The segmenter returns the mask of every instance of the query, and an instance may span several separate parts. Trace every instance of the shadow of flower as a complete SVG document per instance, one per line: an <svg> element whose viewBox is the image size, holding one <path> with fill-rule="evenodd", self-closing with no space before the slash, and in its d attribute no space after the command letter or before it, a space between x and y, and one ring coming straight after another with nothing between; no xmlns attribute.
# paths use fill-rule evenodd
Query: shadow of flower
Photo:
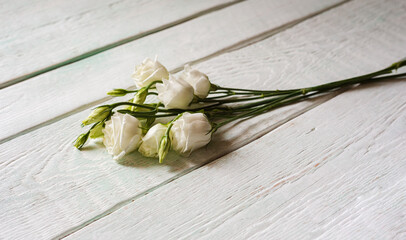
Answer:
<svg viewBox="0 0 406 240"><path fill-rule="evenodd" d="M170 167L170 172L177 172L186 169L190 166L185 158L173 152L169 152L166 159L163 163L159 163L158 158L150 158L142 156L139 152L135 151L135 152L131 153L116 161L120 165L128 167L141 168L146 168L166 166Z"/></svg>

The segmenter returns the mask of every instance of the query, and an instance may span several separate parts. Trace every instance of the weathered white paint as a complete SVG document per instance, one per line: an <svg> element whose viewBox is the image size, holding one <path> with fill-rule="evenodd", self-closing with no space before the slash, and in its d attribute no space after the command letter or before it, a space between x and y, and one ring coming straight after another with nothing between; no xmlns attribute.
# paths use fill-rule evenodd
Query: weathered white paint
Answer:
<svg viewBox="0 0 406 240"><path fill-rule="evenodd" d="M197 0L190 1L180 0L170 1L154 0L150 1L140 0L102 0L71 1L61 0L46 0L34 1L20 0L0 3L0 86L9 81L58 64L88 52L125 39L136 36L141 36L155 29L173 24L201 12L232 1L233 0L207 0L203 1Z"/></svg>
<svg viewBox="0 0 406 240"><path fill-rule="evenodd" d="M78 124L87 114L87 110L0 145L0 178L3 183L0 189L1 200L0 225L2 229L0 237L15 238L48 238L64 232L83 223L93 222L96 216L116 205L125 205L127 200L152 188L163 187L164 183L179 174L183 174L197 166L238 148L257 138L323 101L319 99L312 103L306 102L266 114L239 124L233 128L225 128L215 136L212 143L205 149L200 150L187 159L171 155L166 165L159 165L156 160L142 158L137 154L130 155L120 165L112 161L105 151L100 149L97 143L80 152L72 149L71 142L77 133ZM279 87L294 87L330 81L334 78L346 77L367 72L385 66L398 58L404 46L404 36L397 33L403 29L400 23L404 20L400 1L385 4L377 1L346 4L264 41L243 49L216 57L197 66L208 72L214 82L229 85L249 87L259 84L270 88ZM246 159L234 158L234 168L242 170ZM302 157L307 161L311 161L312 151ZM294 156L295 152L286 150L283 154ZM196 205L205 205L206 201L199 201ZM356 33L370 31L371 35ZM155 202L147 204L145 208L153 206ZM308 31L316 28L321 29L316 32ZM351 59L360 64L355 67ZM199 188L195 186L195 191L200 192ZM385 44L389 40L394 40L389 44ZM313 38L313 42L305 41ZM285 141L278 137L277 141ZM353 13L356 8L357 14Z"/></svg>
<svg viewBox="0 0 406 240"><path fill-rule="evenodd" d="M164 186L71 235L67 239L134 239L188 239L404 239L406 230L405 220L406 200L406 97L406 81L402 80L364 86L340 95L287 123L261 138L191 173Z"/></svg>
<svg viewBox="0 0 406 240"><path fill-rule="evenodd" d="M304 17L339 2L338 0L320 1L322 0L291 0L289 4L275 0L252 0L203 16L194 20L121 46L81 61L58 69L13 86L0 90L0 125L4 129L0 133L0 139L6 138L21 131L37 125L97 100L106 97L106 92L117 87L126 88L134 84L130 77L135 65L139 63L146 57L152 57L157 53L160 61L170 69L174 69L182 66L186 63L209 55L231 46L242 42L256 35L272 30L296 19ZM26 121L26 115L30 115L30 121Z"/></svg>

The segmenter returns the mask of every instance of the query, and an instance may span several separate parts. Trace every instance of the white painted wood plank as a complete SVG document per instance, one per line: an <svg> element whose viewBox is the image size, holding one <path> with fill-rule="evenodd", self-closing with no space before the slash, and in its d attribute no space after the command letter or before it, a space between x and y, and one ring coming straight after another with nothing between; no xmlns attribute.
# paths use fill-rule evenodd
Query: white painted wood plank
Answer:
<svg viewBox="0 0 406 240"><path fill-rule="evenodd" d="M69 236L73 239L130 239L136 236L140 239L401 239L405 237L406 185L406 94L406 80L364 86L340 95L284 125L261 138L191 173L164 186Z"/></svg>
<svg viewBox="0 0 406 240"><path fill-rule="evenodd" d="M190 1L180 0L170 1L154 0L150 1L140 0L102 0L71 1L63 0L51 0L31 1L24 0L20 1L8 1L0 4L0 87L9 81L40 71L89 52L132 37L141 36L150 31L171 25L211 8L232 2L232 0L214 0L202 1L196 0Z"/></svg>
<svg viewBox="0 0 406 240"><path fill-rule="evenodd" d="M93 144L84 151L80 152L73 149L71 143L77 133L74 129L79 131L78 122L87 115L87 110L7 142L0 145L0 178L3 183L0 189L0 195L5 196L0 202L0 227L5 230L0 233L0 237L22 238L27 237L48 238L84 225L131 201L152 188L158 188L166 182L192 171L196 167L236 149L259 137L317 104L321 103L324 99L319 99L313 102L307 102L281 109L241 123L235 128L225 128L215 135L213 141L207 148L199 150L189 158L180 158L172 154L165 165L159 165L156 160L143 158L138 154L129 155L120 165L114 162L98 144ZM225 54L198 65L198 68L208 72L216 83L250 87L260 84L271 86L292 87L329 81L337 77L345 77L363 73L385 66L399 57L403 44L400 37L392 37L391 45L383 45L375 47L390 36L396 34L402 27L392 23L401 23L404 16L398 12L400 3L388 5L375 1L367 3L357 2L342 6L266 40L231 53ZM344 32L355 29L360 32L372 26L380 33L372 36L380 36L371 39L364 34L344 34ZM358 56L363 56L356 67L351 60ZM314 25L320 28L318 34L309 31ZM304 41L306 33L314 42ZM350 9L359 9L356 16ZM247 78L256 80L247 82ZM374 59L373 63L368 61Z"/></svg>
<svg viewBox="0 0 406 240"><path fill-rule="evenodd" d="M260 34L281 26L287 23L319 11L340 1L337 0L322 1L318 0L291 0L289 4L275 0L252 0L209 14L186 23L149 36L72 64L33 78L28 81L0 90L0 125L3 129L0 133L0 139L4 139L26 129L30 128L83 106L106 97L106 92L118 87L126 88L134 84L130 77L136 64L140 63L147 56L153 57L157 53L162 63L170 69L181 67L186 63L209 55ZM30 115L30 121L26 120L26 115Z"/></svg>

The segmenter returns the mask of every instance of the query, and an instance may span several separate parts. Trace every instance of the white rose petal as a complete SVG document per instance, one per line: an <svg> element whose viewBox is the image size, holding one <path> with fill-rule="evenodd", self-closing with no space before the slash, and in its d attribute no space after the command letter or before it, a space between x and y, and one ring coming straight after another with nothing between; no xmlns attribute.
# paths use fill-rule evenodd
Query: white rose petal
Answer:
<svg viewBox="0 0 406 240"><path fill-rule="evenodd" d="M158 152L160 144L160 142L165 133L167 129L166 125L161 124L157 124L148 130L147 134L143 137L142 142L138 150L143 156L150 157L158 157Z"/></svg>
<svg viewBox="0 0 406 240"><path fill-rule="evenodd" d="M137 149L141 141L142 134L142 130L140 128L140 123L138 119L132 116L127 114L115 113L110 120L105 122L105 128L103 129L104 137L103 142L109 154L113 155L115 159L120 159L125 155Z"/></svg>
<svg viewBox="0 0 406 240"><path fill-rule="evenodd" d="M196 113L192 114L187 112L185 112L179 119L174 122L170 132L172 143L172 148L176 151L180 153L188 155L195 150L199 148L204 146L210 142L211 138L211 134L210 132L212 127L210 123L204 114L200 113Z"/></svg>
<svg viewBox="0 0 406 240"><path fill-rule="evenodd" d="M192 69L189 65L185 65L183 73L178 77L191 85L193 87L194 91L194 95L202 99L206 98L210 90L211 84L209 80L207 75L197 70Z"/></svg>
<svg viewBox="0 0 406 240"><path fill-rule="evenodd" d="M163 84L156 84L156 88L158 93L158 97L165 107L169 109L174 108L183 109L187 108L190 103L192 102L193 98L193 93L194 91L192 86L186 82L175 77L170 74L169 80L163 79Z"/></svg>
<svg viewBox="0 0 406 240"><path fill-rule="evenodd" d="M150 58L146 58L142 63L142 64L137 66L134 73L132 74L132 78L134 79L136 84L138 88L144 87L148 85L152 82L161 80L165 78L166 79L168 78L169 74L166 68L159 62L155 59L156 60L151 60Z"/></svg>

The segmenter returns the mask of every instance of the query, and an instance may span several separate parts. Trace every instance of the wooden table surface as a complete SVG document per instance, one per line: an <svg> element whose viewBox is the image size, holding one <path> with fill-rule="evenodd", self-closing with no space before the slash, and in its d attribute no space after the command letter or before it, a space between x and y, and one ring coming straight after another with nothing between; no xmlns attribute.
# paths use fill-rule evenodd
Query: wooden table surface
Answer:
<svg viewBox="0 0 406 240"><path fill-rule="evenodd" d="M172 0L88 0L84 1L50 0L0 1L0 239L311 239L406 239L406 80L394 80L362 86L286 107L219 129L208 146L197 151L187 158L171 153L164 165L134 152L116 163L99 142L92 142L81 152L72 147L72 142L81 131L80 123L95 105L116 100L107 97L106 92L114 88L127 88L135 85L130 76L135 66L146 57L159 56L159 60L173 73L178 73L186 62L207 74L212 82L223 86L263 89L283 89L309 86L372 72L406 57L406 0L290 0L286 1L270 0Z"/></svg>

